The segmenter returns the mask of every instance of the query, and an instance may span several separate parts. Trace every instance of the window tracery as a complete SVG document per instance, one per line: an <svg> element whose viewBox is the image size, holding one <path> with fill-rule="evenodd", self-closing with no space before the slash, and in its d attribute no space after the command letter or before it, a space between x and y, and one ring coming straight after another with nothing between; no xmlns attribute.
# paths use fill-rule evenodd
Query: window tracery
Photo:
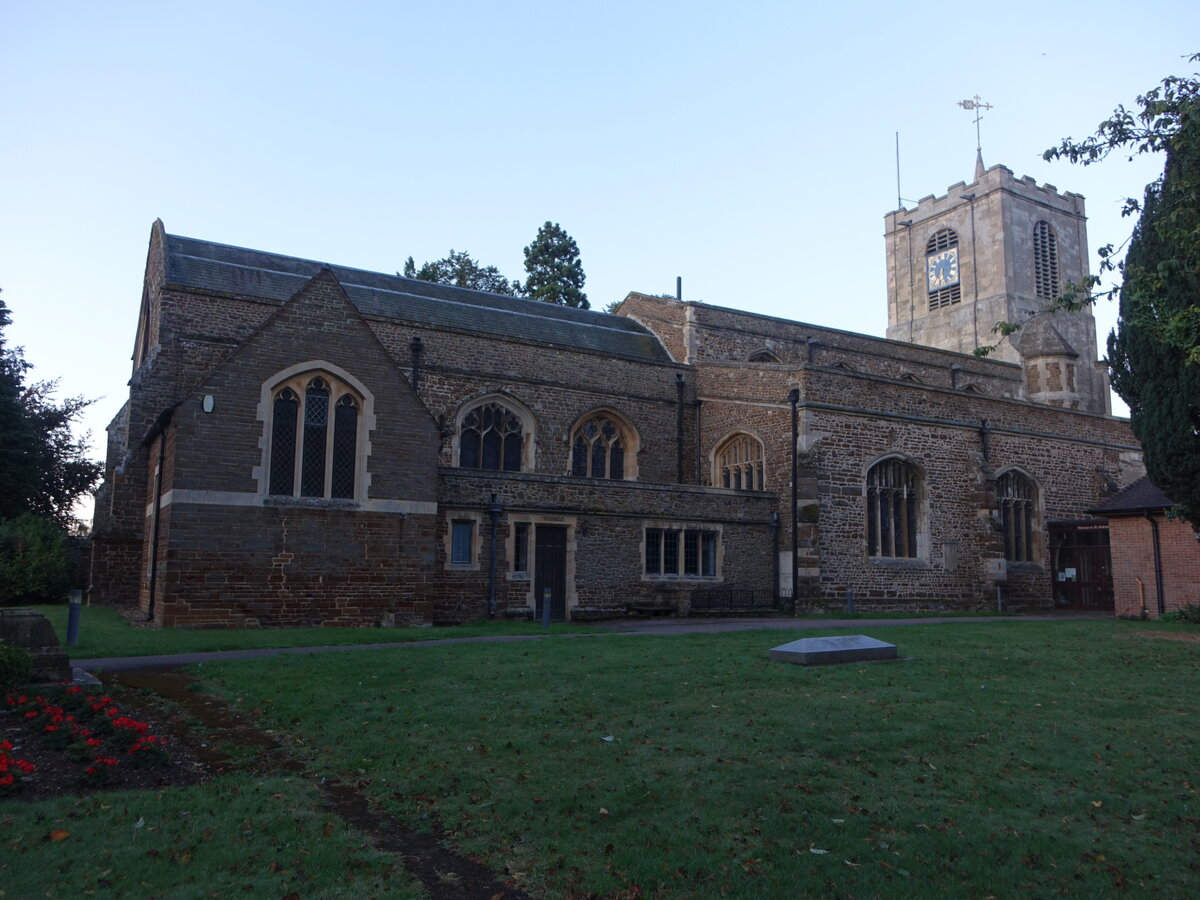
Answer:
<svg viewBox="0 0 1200 900"><path fill-rule="evenodd" d="M890 457L878 462L868 470L866 488L867 539L869 556L880 558L916 558L918 554L918 541L920 522L921 475L915 466L900 458Z"/></svg>
<svg viewBox="0 0 1200 900"><path fill-rule="evenodd" d="M269 495L349 499L355 497L360 453L359 427L361 419L362 399L356 391L325 373L315 375L310 372L294 377L274 388L271 408L270 447L268 490Z"/></svg>
<svg viewBox="0 0 1200 900"><path fill-rule="evenodd" d="M718 449L716 455L716 463L718 482L721 487L739 490L765 490L763 446L760 441L748 434L740 433L729 437Z"/></svg>
<svg viewBox="0 0 1200 900"><path fill-rule="evenodd" d="M634 457L636 450L636 440L629 425L609 411L601 410L586 415L573 429L570 444L570 472L572 476L622 480L635 478Z"/></svg>

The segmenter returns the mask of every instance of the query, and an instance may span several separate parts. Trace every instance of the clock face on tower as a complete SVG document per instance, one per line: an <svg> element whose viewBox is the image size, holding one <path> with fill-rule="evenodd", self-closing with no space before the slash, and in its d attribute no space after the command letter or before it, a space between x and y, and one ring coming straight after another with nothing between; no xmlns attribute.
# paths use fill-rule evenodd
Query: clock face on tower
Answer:
<svg viewBox="0 0 1200 900"><path fill-rule="evenodd" d="M958 257L958 249L956 246L927 256L927 287L929 291L934 291L957 284L959 280Z"/></svg>

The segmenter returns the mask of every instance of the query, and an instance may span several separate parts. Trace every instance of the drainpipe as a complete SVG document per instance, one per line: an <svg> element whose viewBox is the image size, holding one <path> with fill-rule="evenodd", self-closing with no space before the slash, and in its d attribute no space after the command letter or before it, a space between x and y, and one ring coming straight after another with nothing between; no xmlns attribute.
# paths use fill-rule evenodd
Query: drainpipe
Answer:
<svg viewBox="0 0 1200 900"><path fill-rule="evenodd" d="M163 478L163 471L165 467L165 432L173 417L174 412L180 404L176 403L162 412L142 438L142 447L147 447L158 437L159 443L154 500L154 518L151 539L147 621L153 621L155 612L160 531L161 505Z"/></svg>
<svg viewBox="0 0 1200 900"><path fill-rule="evenodd" d="M796 387L789 392L788 401L791 406L792 445L791 450L791 573L793 608L798 598L798 457L798 413L799 391Z"/></svg>
<svg viewBox="0 0 1200 900"><path fill-rule="evenodd" d="M771 557L773 580L773 597L777 608L780 602L780 576L778 564L779 534L780 522L778 512L773 510L769 523L771 538Z"/></svg>
<svg viewBox="0 0 1200 900"><path fill-rule="evenodd" d="M420 366L420 360L423 349L423 342L421 336L414 336L410 343L410 349L412 362L411 369L411 385L414 392L417 392L419 386Z"/></svg>
<svg viewBox="0 0 1200 900"><path fill-rule="evenodd" d="M1158 615L1165 614L1165 604L1159 527L1157 521L1150 510L1145 510L1144 514L1151 526L1152 535Z"/></svg>
<svg viewBox="0 0 1200 900"><path fill-rule="evenodd" d="M683 445L684 435L684 395L685 385L683 373L676 373L677 395L677 484L683 484L683 471L684 449Z"/></svg>

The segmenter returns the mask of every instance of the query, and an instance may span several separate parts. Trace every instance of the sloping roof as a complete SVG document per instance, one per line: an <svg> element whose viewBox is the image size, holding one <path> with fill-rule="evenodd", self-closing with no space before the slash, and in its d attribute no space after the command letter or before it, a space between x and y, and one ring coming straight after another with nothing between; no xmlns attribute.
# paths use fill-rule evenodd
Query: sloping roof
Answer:
<svg viewBox="0 0 1200 900"><path fill-rule="evenodd" d="M385 274L331 265L330 269L362 314L387 317L433 327L452 327L504 338L524 339L656 362L672 362L669 355L655 336L633 319L520 298L471 290ZM167 234L166 239L167 281L168 286L286 302L326 264L318 262Z"/></svg>
<svg viewBox="0 0 1200 900"><path fill-rule="evenodd" d="M1078 353L1045 316L1037 316L1023 326L1020 338L1019 351L1025 358L1033 358L1049 356L1060 356L1079 357Z"/></svg>
<svg viewBox="0 0 1200 900"><path fill-rule="evenodd" d="M1143 476L1089 512L1107 515L1111 514L1140 512L1166 509L1175 505L1147 476Z"/></svg>

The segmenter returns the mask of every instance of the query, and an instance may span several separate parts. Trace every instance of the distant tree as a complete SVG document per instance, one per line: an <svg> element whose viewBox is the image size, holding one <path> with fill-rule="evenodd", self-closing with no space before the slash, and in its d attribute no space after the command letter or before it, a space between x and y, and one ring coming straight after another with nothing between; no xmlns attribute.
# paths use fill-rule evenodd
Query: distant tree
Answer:
<svg viewBox="0 0 1200 900"><path fill-rule="evenodd" d="M466 252L459 252L451 249L448 256L442 259L424 263L418 270L412 256L406 260L402 274L406 277L476 290L512 295L520 292L520 283L504 277L495 266L483 266Z"/></svg>
<svg viewBox="0 0 1200 900"><path fill-rule="evenodd" d="M1100 124L1096 134L1079 142L1068 139L1045 153L1046 159L1063 158L1086 166L1100 161L1119 148L1133 155L1161 151L1165 153L1164 175L1146 187L1144 200L1127 199L1125 215L1140 214L1124 261L1116 261L1112 244L1101 249L1102 271L1119 272L1123 283L1100 296L1119 296L1120 306L1118 329L1109 338L1108 347L1113 386L1130 407L1132 428L1143 445L1148 474L1192 524L1200 528L1200 72L1188 77L1170 77L1137 100L1141 110L1132 112L1119 105L1112 118Z"/></svg>
<svg viewBox="0 0 1200 900"><path fill-rule="evenodd" d="M590 305L582 288L586 279L579 256L579 249L574 239L557 224L547 221L539 230L533 242L524 249L527 277L524 283L524 292L529 298L562 305L587 309Z"/></svg>
<svg viewBox="0 0 1200 900"><path fill-rule="evenodd" d="M58 402L52 398L58 382L37 382L27 385L24 378L31 366L23 357L21 347L7 347L2 330L12 322L7 307L0 299L0 519L14 519L27 512L51 520L64 529L76 523L72 511L78 498L91 490L99 479L101 467L87 457L88 435L76 439L70 430L90 401L77 397Z"/></svg>

